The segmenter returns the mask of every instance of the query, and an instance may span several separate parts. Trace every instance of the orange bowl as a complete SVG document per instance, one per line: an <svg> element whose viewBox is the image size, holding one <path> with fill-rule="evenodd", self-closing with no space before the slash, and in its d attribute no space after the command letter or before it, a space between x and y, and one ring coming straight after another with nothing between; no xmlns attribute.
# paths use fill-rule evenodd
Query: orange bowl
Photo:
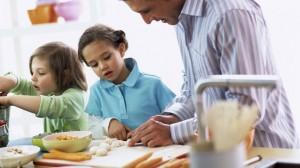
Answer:
<svg viewBox="0 0 300 168"><path fill-rule="evenodd" d="M30 10L26 11L28 12L28 15L32 24L36 24L49 23L57 22L57 20L58 16L56 14L54 10L54 5L50 4L46 4L44 5L40 5L35 8L35 9Z"/></svg>

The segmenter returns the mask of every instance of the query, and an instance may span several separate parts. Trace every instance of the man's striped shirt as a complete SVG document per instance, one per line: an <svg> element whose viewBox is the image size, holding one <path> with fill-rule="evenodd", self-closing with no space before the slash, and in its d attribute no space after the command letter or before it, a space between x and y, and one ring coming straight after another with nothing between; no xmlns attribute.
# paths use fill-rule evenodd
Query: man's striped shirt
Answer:
<svg viewBox="0 0 300 168"><path fill-rule="evenodd" d="M184 82L181 92L181 96L177 97L173 105L165 111L173 113L179 117L182 121L171 125L171 134L172 138L175 143L183 143L189 140L189 137L194 134L197 129L197 120L195 116L193 104L191 100L196 82L200 79L206 78L208 75L231 74L242 74L277 75L277 73L271 51L266 24L259 5L252 0L186 0L179 18L179 22L176 26L176 31L184 66ZM249 88L227 88L223 89L209 88L204 93L203 102L206 109L218 100L236 99L243 103L256 103L259 109L259 118L257 122L254 142L254 146L268 147L291 148L298 147L298 138L295 129L294 121L286 94L281 82L278 82L278 86L274 90Z"/></svg>

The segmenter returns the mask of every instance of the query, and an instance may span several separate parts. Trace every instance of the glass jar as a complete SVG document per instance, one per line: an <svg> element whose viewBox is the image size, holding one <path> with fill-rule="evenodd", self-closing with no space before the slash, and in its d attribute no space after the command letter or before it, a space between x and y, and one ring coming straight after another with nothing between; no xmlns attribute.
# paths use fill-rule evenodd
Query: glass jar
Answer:
<svg viewBox="0 0 300 168"><path fill-rule="evenodd" d="M8 144L9 136L9 115L10 107L8 106L1 106L0 104L0 147L4 147Z"/></svg>

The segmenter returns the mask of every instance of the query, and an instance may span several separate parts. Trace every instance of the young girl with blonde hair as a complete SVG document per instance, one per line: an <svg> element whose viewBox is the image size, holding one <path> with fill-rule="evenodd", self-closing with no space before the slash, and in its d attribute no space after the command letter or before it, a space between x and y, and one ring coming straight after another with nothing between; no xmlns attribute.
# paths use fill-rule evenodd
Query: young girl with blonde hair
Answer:
<svg viewBox="0 0 300 168"><path fill-rule="evenodd" d="M7 92L15 93L13 95L9 94L6 96L0 96L0 105L15 106L24 110L34 113L37 117L44 118L44 131L48 133L57 132L76 130L87 130L87 116L84 110L84 93L87 89L87 85L80 61L79 61L75 50L61 42L51 42L37 48L30 58L29 65L31 76L31 80L25 80L10 73L0 77L0 92L4 93Z"/></svg>

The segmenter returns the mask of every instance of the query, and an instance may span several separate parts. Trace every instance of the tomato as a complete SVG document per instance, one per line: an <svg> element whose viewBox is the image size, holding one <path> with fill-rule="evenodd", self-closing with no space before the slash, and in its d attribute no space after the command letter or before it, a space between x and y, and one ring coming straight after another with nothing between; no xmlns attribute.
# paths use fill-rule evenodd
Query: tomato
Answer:
<svg viewBox="0 0 300 168"><path fill-rule="evenodd" d="M6 123L6 121L4 120L0 120L0 126L7 124Z"/></svg>

